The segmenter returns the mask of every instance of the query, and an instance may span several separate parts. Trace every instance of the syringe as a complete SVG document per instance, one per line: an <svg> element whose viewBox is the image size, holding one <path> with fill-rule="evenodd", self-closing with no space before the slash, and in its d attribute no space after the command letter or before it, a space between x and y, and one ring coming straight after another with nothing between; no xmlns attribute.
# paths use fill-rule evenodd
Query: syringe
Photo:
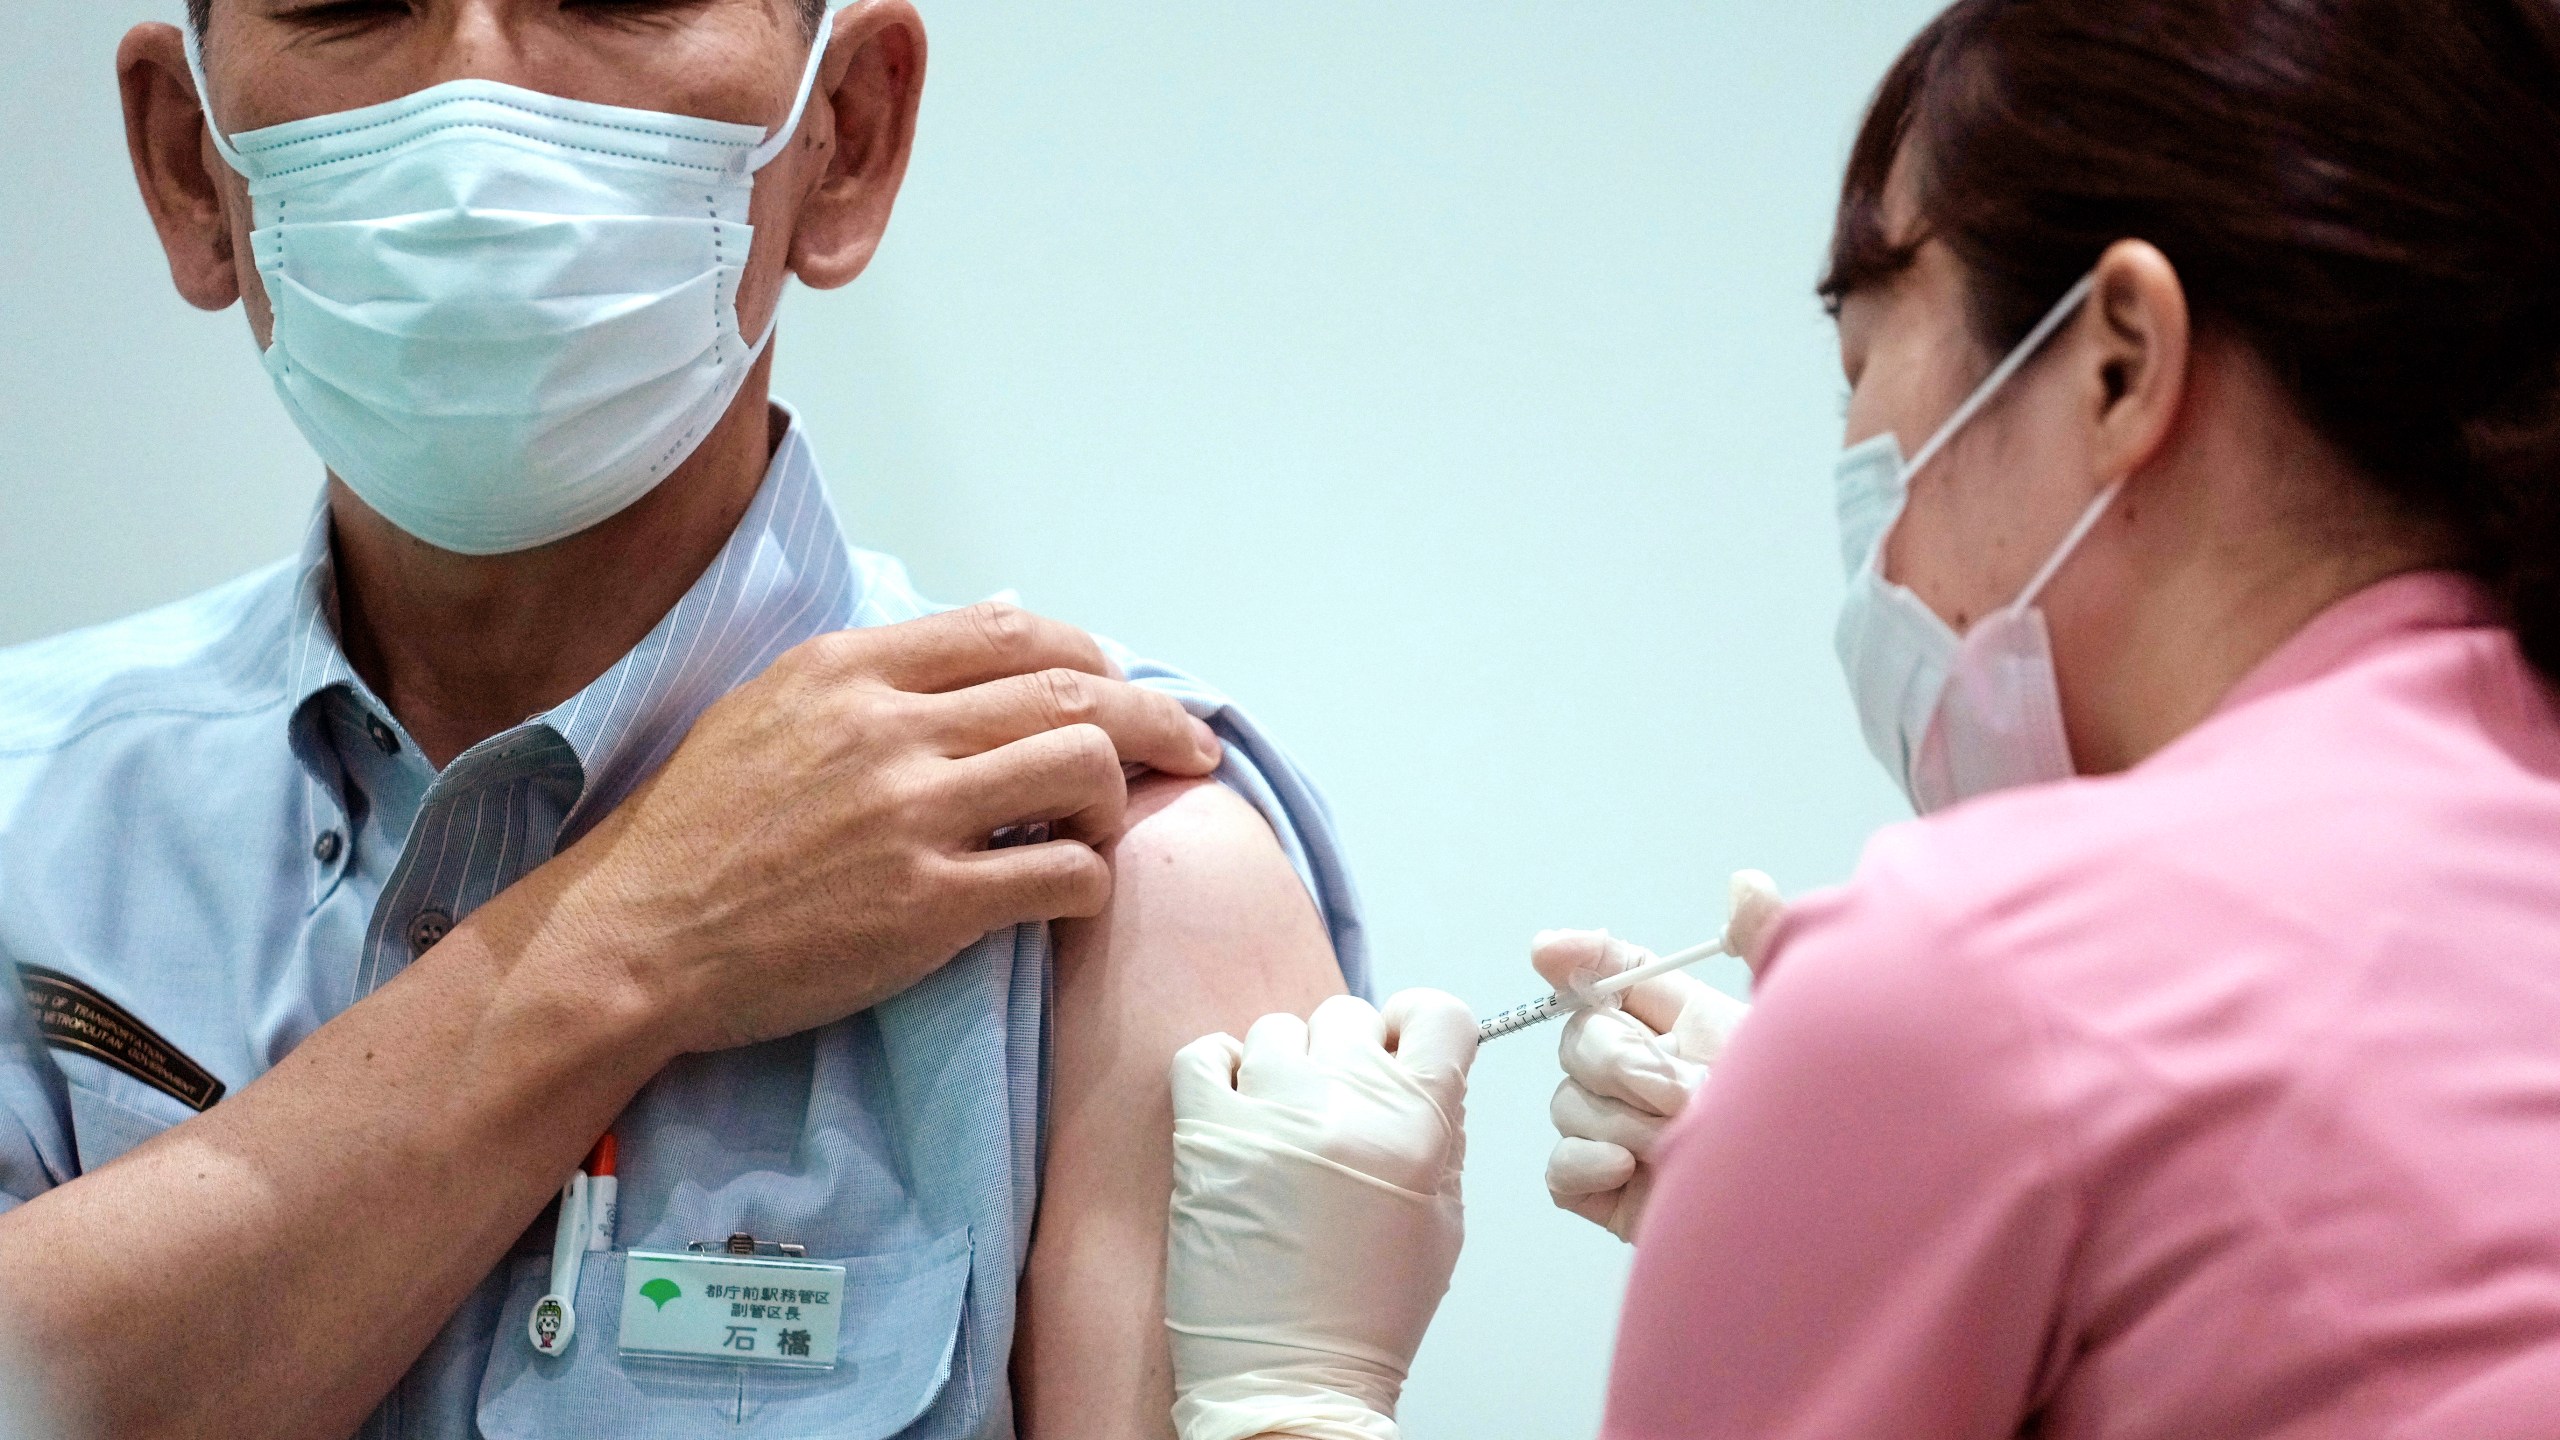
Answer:
<svg viewBox="0 0 2560 1440"><path fill-rule="evenodd" d="M1785 908L1772 879L1763 872L1744 870L1732 875L1728 924L1720 938L1652 960L1638 967L1593 983L1578 997L1557 992L1483 1020L1479 1025L1479 1044L1501 1038L1598 1003L1652 979L1721 955L1755 959L1768 931Z"/></svg>

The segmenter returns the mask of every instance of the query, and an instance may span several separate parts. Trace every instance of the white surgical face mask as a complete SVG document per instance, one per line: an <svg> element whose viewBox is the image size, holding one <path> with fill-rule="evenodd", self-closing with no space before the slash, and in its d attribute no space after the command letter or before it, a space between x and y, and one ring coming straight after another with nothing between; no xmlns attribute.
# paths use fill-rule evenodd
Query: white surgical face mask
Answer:
<svg viewBox="0 0 2560 1440"><path fill-rule="evenodd" d="M1999 789L2062 780L2074 775L2047 627L2035 600L2110 506L2121 484L2099 495L2013 603L1978 620L1961 637L1913 592L1882 577L1885 545L1907 505L1911 482L2075 313L2094 289L2094 275L2076 284L1907 465L1896 436L1888 431L1846 451L1837 465L1836 488L1844 560L1851 580L1836 632L1836 645L1869 746L1923 814Z"/></svg>
<svg viewBox="0 0 2560 1440"><path fill-rule="evenodd" d="M794 138L826 47L823 26L788 117L769 137L757 127L579 102L483 80L452 81L385 104L224 138L207 113L218 151L248 181L254 209L253 256L274 313L265 366L290 416L332 471L388 521L438 548L477 556L528 550L592 527L643 497L689 456L727 411L773 334L770 320L751 343L742 332L738 298L755 232L749 221L754 176ZM191 40L198 93L210 95Z"/></svg>

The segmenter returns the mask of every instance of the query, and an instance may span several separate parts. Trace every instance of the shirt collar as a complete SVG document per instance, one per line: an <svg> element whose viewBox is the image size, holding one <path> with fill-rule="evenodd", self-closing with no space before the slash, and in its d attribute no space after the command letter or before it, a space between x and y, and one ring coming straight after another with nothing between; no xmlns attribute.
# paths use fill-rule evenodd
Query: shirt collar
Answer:
<svg viewBox="0 0 2560 1440"><path fill-rule="evenodd" d="M859 599L849 552L797 414L776 405L788 426L755 499L726 544L683 598L634 649L596 681L540 719L567 741L585 769L587 785L562 841L564 845L662 765L708 706L758 675L794 646L849 624Z"/></svg>
<svg viewBox="0 0 2560 1440"><path fill-rule="evenodd" d="M338 639L338 611L329 509L324 495L307 524L297 563L297 575L286 643L286 682L297 712L316 696L334 687L345 686L362 693L364 686L345 657Z"/></svg>
<svg viewBox="0 0 2560 1440"><path fill-rule="evenodd" d="M2223 715L2262 698L2318 680L2352 662L2377 644L2425 630L2476 628L2498 623L2498 607L2481 582L2455 571L2426 570L2397 575L2375 583L2333 604L2281 645L2228 693L2214 713Z"/></svg>
<svg viewBox="0 0 2560 1440"><path fill-rule="evenodd" d="M546 728L566 742L582 767L585 782L562 845L614 806L665 761L706 708L765 669L795 644L849 624L860 599L857 575L797 413L775 404L787 427L757 494L731 536L684 596L636 647L585 689L527 724ZM341 690L372 713L389 714L346 660L338 635L335 571L325 502L305 532L285 657L295 750L321 778L336 783L341 773L322 736L316 703Z"/></svg>

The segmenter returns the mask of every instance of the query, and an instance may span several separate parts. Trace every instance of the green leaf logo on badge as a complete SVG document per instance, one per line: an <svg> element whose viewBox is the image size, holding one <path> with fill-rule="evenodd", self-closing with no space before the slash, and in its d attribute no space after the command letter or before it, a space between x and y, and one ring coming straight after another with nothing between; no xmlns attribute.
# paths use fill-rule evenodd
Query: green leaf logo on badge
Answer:
<svg viewBox="0 0 2560 1440"><path fill-rule="evenodd" d="M640 1289L640 1294L653 1302L661 1312L667 1303L681 1295L681 1288L674 1282L662 1276L648 1280Z"/></svg>

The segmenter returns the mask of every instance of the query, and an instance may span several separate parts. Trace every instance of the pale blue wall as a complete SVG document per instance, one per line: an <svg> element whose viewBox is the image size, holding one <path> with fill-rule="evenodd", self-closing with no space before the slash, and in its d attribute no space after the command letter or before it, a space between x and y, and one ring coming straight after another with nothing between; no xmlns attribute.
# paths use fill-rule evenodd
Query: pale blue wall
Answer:
<svg viewBox="0 0 2560 1440"><path fill-rule="evenodd" d="M930 591L959 599L1014 585L1033 603L1200 670L1247 699L1325 781L1357 851L1387 984L1440 984L1489 1009L1526 996L1525 938L1544 924L1603 924L1663 946L1712 932L1727 869L1760 864L1792 889L1837 880L1896 802L1858 744L1827 644L1839 584L1827 493L1841 385L1812 285L1857 108L1929 0L1707 0L1686 4L1377 0L1364 4L926 2L935 50L921 149L889 246L853 292L794 300L781 339L781 391L805 407L858 540L906 555ZM289 549L316 482L314 465L268 395L237 315L200 317L171 293L125 169L110 58L124 24L179 11L178 0L14 0L0 75L0 190L12 203L0 297L0 643L106 617L206 585ZM1408 1434L1568 1440L1593 1429L1624 1260L1617 1243L1548 1207L1539 1180L1554 1059L1546 1037L1508 1041L1481 1065L1472 1126L1470 1252L1410 1392Z"/></svg>

